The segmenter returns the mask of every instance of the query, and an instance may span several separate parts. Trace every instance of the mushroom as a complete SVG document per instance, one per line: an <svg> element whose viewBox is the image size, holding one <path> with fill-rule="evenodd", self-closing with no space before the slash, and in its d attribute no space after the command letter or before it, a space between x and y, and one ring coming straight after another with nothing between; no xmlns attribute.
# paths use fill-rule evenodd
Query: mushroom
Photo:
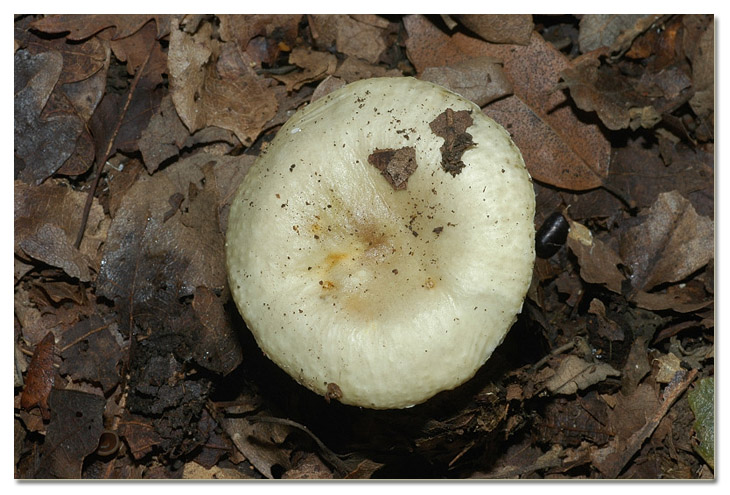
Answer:
<svg viewBox="0 0 730 495"><path fill-rule="evenodd" d="M439 392L455 388L472 377L502 341L522 307L531 278L534 259L534 190L520 153L504 129L482 113L478 106L443 87L405 77L358 80L301 109L284 125L247 174L234 198L229 215L226 249L230 289L239 311L264 353L295 380L329 400L375 409L404 408L423 402Z"/></svg>

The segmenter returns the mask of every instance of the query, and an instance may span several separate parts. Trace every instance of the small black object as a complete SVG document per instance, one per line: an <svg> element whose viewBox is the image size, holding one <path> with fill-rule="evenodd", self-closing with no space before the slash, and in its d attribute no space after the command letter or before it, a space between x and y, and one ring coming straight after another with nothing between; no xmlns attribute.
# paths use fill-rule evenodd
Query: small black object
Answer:
<svg viewBox="0 0 730 495"><path fill-rule="evenodd" d="M548 258L554 255L566 242L569 231L569 224L563 215L559 212L554 212L545 220L539 229L536 234L536 253L539 258Z"/></svg>

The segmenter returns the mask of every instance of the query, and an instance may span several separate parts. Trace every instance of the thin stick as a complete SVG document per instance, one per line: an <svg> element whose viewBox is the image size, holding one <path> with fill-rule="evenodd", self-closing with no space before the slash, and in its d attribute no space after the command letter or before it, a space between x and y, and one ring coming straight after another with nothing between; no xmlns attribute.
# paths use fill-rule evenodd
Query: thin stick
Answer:
<svg viewBox="0 0 730 495"><path fill-rule="evenodd" d="M288 419L269 416L252 416L245 418L251 422L265 422L286 425L299 429L308 435L317 444L326 460L329 462L343 475L347 474L349 471L345 463L340 459L338 455L331 450L315 435L307 427L296 422Z"/></svg>
<svg viewBox="0 0 730 495"><path fill-rule="evenodd" d="M126 101L117 121L113 132L111 135L102 159L98 162L95 179L92 186L89 191L82 215L81 224L74 246L78 250L82 241L96 190L98 186L104 165L107 161L111 153L113 145L119 132L122 123L130 105L134 93L154 49L156 41L151 44L150 49L141 65L140 65L132 82L130 88Z"/></svg>

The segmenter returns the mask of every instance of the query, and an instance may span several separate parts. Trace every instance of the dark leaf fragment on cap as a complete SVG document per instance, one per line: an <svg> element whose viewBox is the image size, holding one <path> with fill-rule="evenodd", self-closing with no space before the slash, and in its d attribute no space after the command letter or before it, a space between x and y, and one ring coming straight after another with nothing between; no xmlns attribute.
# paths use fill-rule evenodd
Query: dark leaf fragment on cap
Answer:
<svg viewBox="0 0 730 495"><path fill-rule="evenodd" d="M417 164L415 154L415 148L411 147L404 147L397 149L377 149L368 156L368 162L378 169L395 190L401 190L407 188L407 181L410 176L417 169Z"/></svg>
<svg viewBox="0 0 730 495"><path fill-rule="evenodd" d="M431 129L437 136L444 138L444 142L440 149L442 156L442 168L454 176L461 172L465 165L461 158L464 152L476 145L473 141L471 134L467 133L466 129L474 123L469 111L465 110L455 111L450 108L448 108L429 124Z"/></svg>

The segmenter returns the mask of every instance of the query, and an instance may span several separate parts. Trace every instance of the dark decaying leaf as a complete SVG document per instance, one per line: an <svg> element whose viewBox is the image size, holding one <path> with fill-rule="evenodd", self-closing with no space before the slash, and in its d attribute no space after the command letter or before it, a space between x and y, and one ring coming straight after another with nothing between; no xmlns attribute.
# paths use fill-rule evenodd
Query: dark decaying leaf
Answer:
<svg viewBox="0 0 730 495"><path fill-rule="evenodd" d="M34 56L23 50L18 50L14 56L15 70L14 93L15 97L14 128L14 150L16 158L22 160L22 169L15 171L23 181L39 184L58 170L72 153L83 124L75 114L61 113L49 115L43 113L46 104L60 77L63 57L57 52L45 52Z"/></svg>
<svg viewBox="0 0 730 495"><path fill-rule="evenodd" d="M221 457L226 456L232 452L233 445L229 438L222 431L217 421L213 419L206 409L202 409L201 418L198 424L198 435L204 442L200 451L195 458L195 462L206 468L212 468L219 461Z"/></svg>
<svg viewBox="0 0 730 495"><path fill-rule="evenodd" d="M121 336L117 330L117 324L113 322L106 322L96 314L90 318L81 321L64 332L59 342L59 353L63 359L59 372L63 375L68 375L75 380L100 385L105 393L110 391L120 382L120 370L118 366L122 356Z"/></svg>
<svg viewBox="0 0 730 495"><path fill-rule="evenodd" d="M570 90L572 98L580 109L588 112L595 111L603 123L611 130L647 128L653 127L661 121L662 115L672 112L687 100L691 83L687 63L680 63L655 73L644 72L641 78L633 79L623 74L619 66L606 64L607 48L591 52L575 59L562 71L562 79Z"/></svg>
<svg viewBox="0 0 730 495"><path fill-rule="evenodd" d="M198 343L193 349L194 359L202 366L223 375L228 374L241 364L242 356L238 337L223 307L224 300L215 295L213 291L206 287L197 287L195 292L192 304L193 309L200 323L193 335L192 340Z"/></svg>
<svg viewBox="0 0 730 495"><path fill-rule="evenodd" d="M81 471L84 458L96 450L103 427L102 416L106 402L103 396L79 391L54 389L50 395L49 403L51 410L51 419L48 426L45 440L41 452L41 462L38 470L35 474L35 478L81 479Z"/></svg>
<svg viewBox="0 0 730 495"><path fill-rule="evenodd" d="M612 432L606 427L608 416L608 406L595 391L591 391L579 401L572 401L561 399L554 401L545 408L544 415L536 424L538 438L540 442L552 444L559 444L565 447L571 446L575 447L586 441L596 445L603 445L611 438Z"/></svg>
<svg viewBox="0 0 730 495"><path fill-rule="evenodd" d="M682 143L668 144L662 157L649 150L643 140L632 140L627 145L615 151L611 161L611 170L607 182L616 190L620 191L633 201L637 208L644 209L652 206L661 192L675 190L691 201L695 209L700 215L712 217L714 210L714 155L701 150L692 150Z"/></svg>

